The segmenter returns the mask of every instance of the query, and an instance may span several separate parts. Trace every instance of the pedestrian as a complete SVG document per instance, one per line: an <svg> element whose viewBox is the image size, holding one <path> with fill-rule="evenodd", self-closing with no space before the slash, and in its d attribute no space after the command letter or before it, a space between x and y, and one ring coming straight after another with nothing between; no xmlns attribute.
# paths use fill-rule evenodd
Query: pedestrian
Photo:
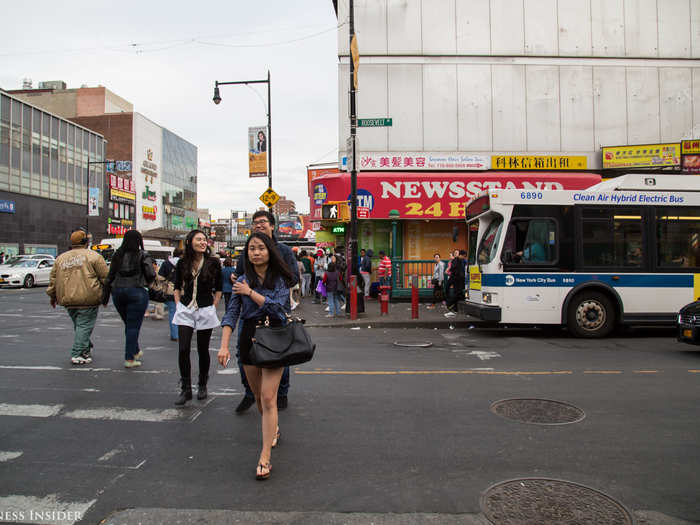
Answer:
<svg viewBox="0 0 700 525"><path fill-rule="evenodd" d="M365 299L368 299L370 295L371 277L371 257L367 253L365 249L360 249L360 273L363 279L364 283L364 291Z"/></svg>
<svg viewBox="0 0 700 525"><path fill-rule="evenodd" d="M261 480L269 478L271 471L271 450L280 442L280 432L278 422L278 391L284 368L262 368L254 366L250 359L250 351L257 324L269 318L270 326L282 326L286 321L287 303L291 286L296 282L293 275L279 253L272 238L260 232L253 232L246 243L243 255L245 272L237 280L233 287L233 296L222 321L222 336L218 359L221 366L226 366L230 358L229 345L232 332L238 323L239 338L238 347L239 361L242 363L262 419L262 445L256 469L256 479Z"/></svg>
<svg viewBox="0 0 700 525"><path fill-rule="evenodd" d="M340 275L336 268L335 262L330 262L323 276L323 282L326 287L329 309L329 313L325 317L333 317L341 315L340 300L338 288L340 279Z"/></svg>
<svg viewBox="0 0 700 525"><path fill-rule="evenodd" d="M323 302L323 298L321 294L317 291L318 284L322 279L326 269L327 261L325 256L323 250L319 249L316 254L316 258L314 262L314 273L315 277L313 286L315 295L315 300L312 302L315 304L320 304Z"/></svg>
<svg viewBox="0 0 700 525"><path fill-rule="evenodd" d="M391 286L391 280L392 274L391 261L384 251L379 251L380 262L377 271L381 286Z"/></svg>
<svg viewBox="0 0 700 525"><path fill-rule="evenodd" d="M233 266L233 261L230 257L226 257L223 262L223 267L221 272L222 284L222 291L224 299L224 308L226 308L230 300L232 294L232 290L233 282L235 279L235 269Z"/></svg>
<svg viewBox="0 0 700 525"><path fill-rule="evenodd" d="M71 363L77 365L92 363L92 351L93 345L90 339L97 319L99 305L102 298L103 286L108 274L108 268L103 257L96 252L87 248L87 235L82 231L75 231L70 235L71 249L57 257L51 270L49 285L46 292L50 298L50 303L53 308L58 304L65 307L73 323L75 333L73 345L71 349Z"/></svg>
<svg viewBox="0 0 700 525"><path fill-rule="evenodd" d="M111 262L107 282L111 289L113 303L125 326L125 368L141 367L143 354L139 346L138 339L140 330L149 300L148 287L155 278L155 273L151 256L144 251L142 235L136 230L128 230L125 235L121 245L116 251Z"/></svg>
<svg viewBox="0 0 700 525"><path fill-rule="evenodd" d="M293 287L300 279L294 254L289 246L277 241L274 237L275 218L273 214L266 210L257 210L252 217L252 224L254 232L260 233L268 236L272 241L283 261L287 270L292 276L293 281L288 288ZM251 407L254 402L254 397L246 378L245 370L239 361L239 367L242 385L245 389L245 395L236 409L236 413L241 414ZM278 392L277 403L278 410L285 410L288 405L288 393L290 385L290 377L289 368L285 366ZM235 274L240 277L245 271L244 259L245 252L239 257ZM284 305L286 313L291 313L291 304L289 296ZM241 334L239 329L239 340Z"/></svg>
<svg viewBox="0 0 700 525"><path fill-rule="evenodd" d="M164 303L166 299L167 283L166 279L163 276L159 275L159 268L157 262L153 261L153 267L156 275L154 280L150 287L154 291L158 292L159 298L150 299L154 306L153 319L158 320L162 320L164 317Z"/></svg>
<svg viewBox="0 0 700 525"><path fill-rule="evenodd" d="M173 253L164 261L159 270L158 274L162 276L166 279L166 295L168 300L164 303L168 310L170 337L171 341L178 341L178 328L173 322L176 309L176 305L174 299L174 286L177 263L182 254L182 249L178 247L174 249Z"/></svg>
<svg viewBox="0 0 700 525"><path fill-rule="evenodd" d="M459 301L464 299L465 282L466 278L465 269L465 259L467 254L465 250L459 250L457 255L453 260L449 280L448 289L452 288L454 290L447 300L446 305L449 311L445 315L450 317L455 315L457 310L456 306Z"/></svg>
<svg viewBox="0 0 700 525"><path fill-rule="evenodd" d="M442 301L444 296L443 293L444 271L445 268L439 253L434 253L434 259L435 263L434 266L431 283L433 287L433 303L431 308L435 308L436 304Z"/></svg>
<svg viewBox="0 0 700 525"><path fill-rule="evenodd" d="M309 259L307 250L301 250L301 258L300 260L303 266L303 270L301 274L302 282L302 297L306 297L310 294L312 271L312 261Z"/></svg>
<svg viewBox="0 0 700 525"><path fill-rule="evenodd" d="M5 260L5 255L4 251L2 252L0 252L0 264L4 264Z"/></svg>
<svg viewBox="0 0 700 525"><path fill-rule="evenodd" d="M222 295L221 266L218 257L212 256L205 233L195 228L186 235L184 254L177 263L176 270L174 297L176 304L176 312L173 321L178 327L178 340L179 346L178 361L181 391L174 405L182 406L192 398L190 353L193 334L197 331L197 351L199 359L199 375L197 399L202 400L207 398L207 387L210 364L209 345L213 328L220 324L215 310Z"/></svg>

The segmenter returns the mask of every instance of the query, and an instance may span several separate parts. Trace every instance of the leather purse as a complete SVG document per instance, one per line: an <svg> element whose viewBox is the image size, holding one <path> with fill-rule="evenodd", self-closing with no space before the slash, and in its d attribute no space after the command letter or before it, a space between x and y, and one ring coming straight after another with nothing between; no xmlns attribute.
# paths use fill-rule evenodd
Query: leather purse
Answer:
<svg viewBox="0 0 700 525"><path fill-rule="evenodd" d="M310 361L313 357L316 348L304 326L305 320L298 318L288 318L286 325L276 326L271 326L268 318L262 323L257 326L250 351L250 360L253 365L264 368L277 368L301 364Z"/></svg>

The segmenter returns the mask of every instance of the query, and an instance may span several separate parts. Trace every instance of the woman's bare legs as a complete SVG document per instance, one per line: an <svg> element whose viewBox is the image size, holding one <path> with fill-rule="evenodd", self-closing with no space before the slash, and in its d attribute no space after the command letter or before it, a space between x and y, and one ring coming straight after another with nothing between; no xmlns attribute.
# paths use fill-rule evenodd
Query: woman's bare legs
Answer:
<svg viewBox="0 0 700 525"><path fill-rule="evenodd" d="M279 385L283 372L283 368L260 368L249 365L244 365L246 376L253 392L255 396L258 407L262 415L262 448L259 459L259 465L266 465L270 462L272 443L276 435L278 423L277 400L277 393Z"/></svg>

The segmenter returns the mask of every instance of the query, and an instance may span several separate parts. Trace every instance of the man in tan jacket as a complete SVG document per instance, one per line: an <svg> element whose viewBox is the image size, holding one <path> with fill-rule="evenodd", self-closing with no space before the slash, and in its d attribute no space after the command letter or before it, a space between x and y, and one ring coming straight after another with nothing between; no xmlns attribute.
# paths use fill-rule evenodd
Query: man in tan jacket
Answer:
<svg viewBox="0 0 700 525"><path fill-rule="evenodd" d="M101 303L103 287L108 273L108 268L104 259L100 254L87 248L87 234L79 229L71 234L71 249L57 257L51 271L47 292L52 308L58 304L65 307L74 324L75 336L71 354L71 363L77 365L92 363L91 350L93 346L90 338L96 322L99 304Z"/></svg>

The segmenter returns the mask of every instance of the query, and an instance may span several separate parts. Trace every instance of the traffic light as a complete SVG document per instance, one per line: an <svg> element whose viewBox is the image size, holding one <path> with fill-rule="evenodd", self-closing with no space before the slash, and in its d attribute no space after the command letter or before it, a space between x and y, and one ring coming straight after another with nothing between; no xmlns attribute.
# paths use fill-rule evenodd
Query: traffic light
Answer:
<svg viewBox="0 0 700 525"><path fill-rule="evenodd" d="M336 202L331 202L322 206L322 219L327 220L346 222L350 220L350 212L348 203L345 201L340 201Z"/></svg>

